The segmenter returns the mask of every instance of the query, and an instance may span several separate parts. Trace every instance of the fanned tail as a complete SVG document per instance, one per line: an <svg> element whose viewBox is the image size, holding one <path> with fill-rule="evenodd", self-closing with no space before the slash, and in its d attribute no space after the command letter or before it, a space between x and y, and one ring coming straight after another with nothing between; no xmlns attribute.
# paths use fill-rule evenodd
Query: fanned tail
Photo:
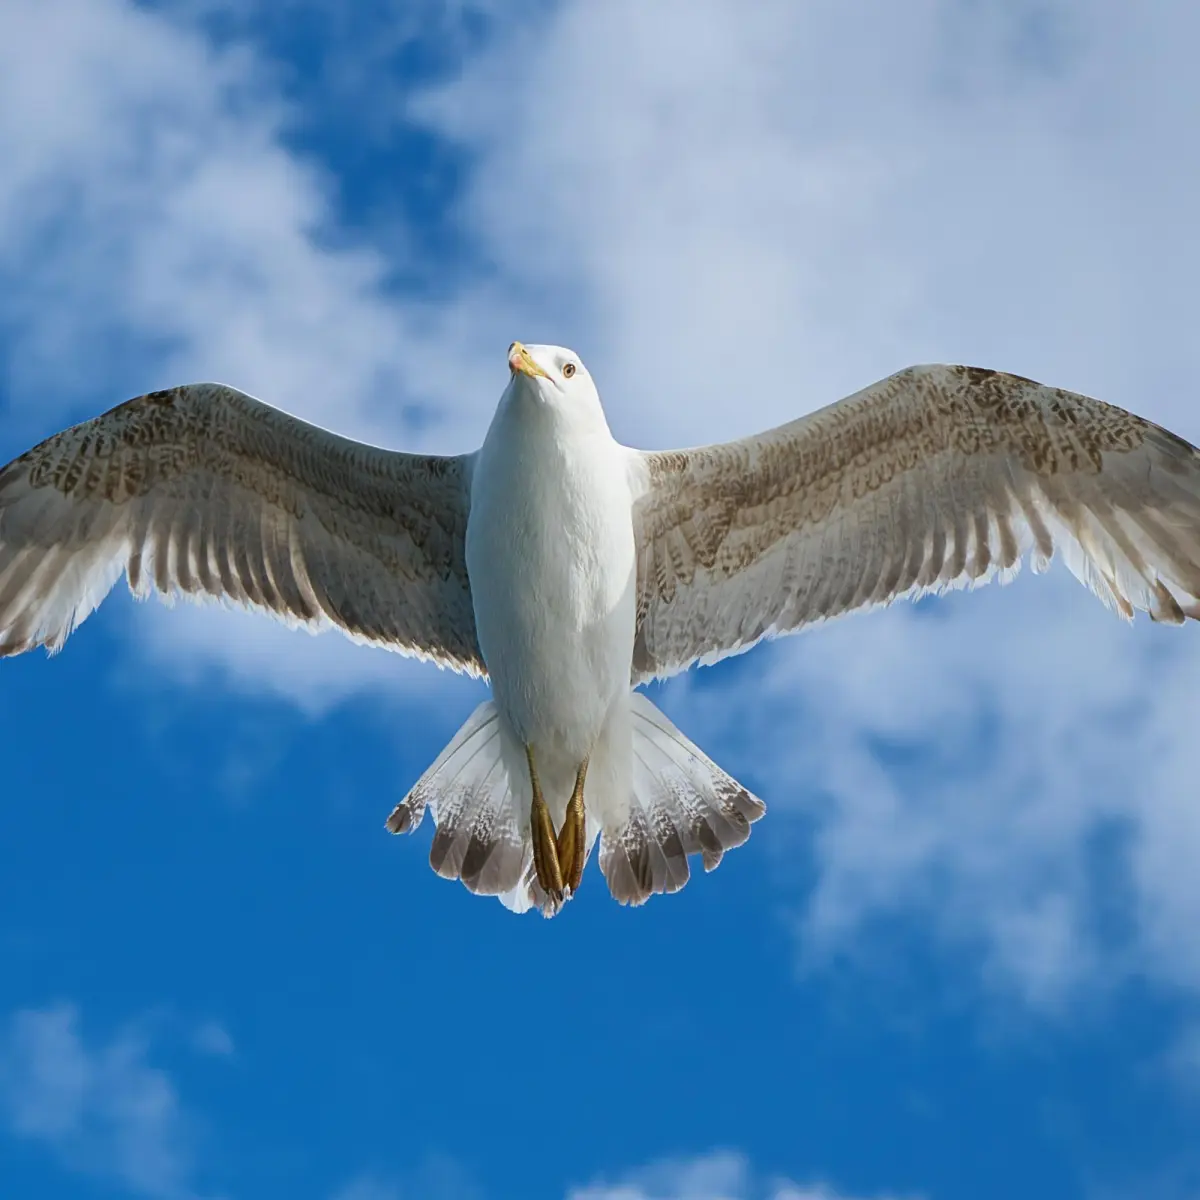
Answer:
<svg viewBox="0 0 1200 1200"><path fill-rule="evenodd" d="M653 894L678 891L690 878L689 855L699 854L706 872L716 868L726 851L744 843L766 807L691 742L645 696L635 693L616 707L593 755L585 789L587 812L586 854L600 838L600 865L613 897L623 904L641 904ZM513 912L537 909L549 918L561 909L538 885L533 863L530 823L531 790L523 751L506 729L492 700L480 704L387 820L387 829L395 834L413 831L429 809L437 826L430 851L430 865L441 877L460 880L471 892L496 896ZM576 766L548 755L541 778L555 828L560 829Z"/></svg>
<svg viewBox="0 0 1200 1200"><path fill-rule="evenodd" d="M641 904L653 894L675 892L685 885L690 875L688 855L700 854L705 871L714 870L726 851L746 842L751 824L765 814L765 805L717 765L673 725L663 713L639 692L631 696L632 736L632 785L625 819L619 824L605 825L601 838L600 865L613 897L623 904Z"/></svg>

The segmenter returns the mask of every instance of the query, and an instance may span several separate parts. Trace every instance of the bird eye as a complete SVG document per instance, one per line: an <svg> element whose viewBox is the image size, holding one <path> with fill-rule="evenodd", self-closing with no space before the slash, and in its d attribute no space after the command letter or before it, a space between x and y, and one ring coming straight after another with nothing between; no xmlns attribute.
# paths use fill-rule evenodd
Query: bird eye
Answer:
<svg viewBox="0 0 1200 1200"><path fill-rule="evenodd" d="M568 379L574 376L576 372L576 367L574 363L568 362L563 366L562 371L563 377Z"/></svg>

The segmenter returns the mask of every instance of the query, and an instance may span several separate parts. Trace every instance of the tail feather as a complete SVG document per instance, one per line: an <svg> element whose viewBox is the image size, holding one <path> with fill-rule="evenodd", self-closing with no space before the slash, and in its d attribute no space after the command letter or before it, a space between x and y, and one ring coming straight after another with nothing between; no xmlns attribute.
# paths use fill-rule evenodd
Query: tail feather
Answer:
<svg viewBox="0 0 1200 1200"><path fill-rule="evenodd" d="M520 820L520 806L514 802L508 766L505 760L505 742L493 701L481 704L389 817L386 828L395 834L416 830L428 807L437 827L430 851L430 865L440 877L461 880L468 889L479 894L500 895L518 887L523 875L528 848L528 820Z"/></svg>
<svg viewBox="0 0 1200 1200"><path fill-rule="evenodd" d="M632 787L624 822L602 830L600 865L614 898L625 904L641 904L653 894L675 892L684 886L690 876L688 855L700 854L706 872L716 868L726 851L744 843L750 835L750 825L764 814L765 806L691 742L645 697L635 692L631 698L633 767Z"/></svg>

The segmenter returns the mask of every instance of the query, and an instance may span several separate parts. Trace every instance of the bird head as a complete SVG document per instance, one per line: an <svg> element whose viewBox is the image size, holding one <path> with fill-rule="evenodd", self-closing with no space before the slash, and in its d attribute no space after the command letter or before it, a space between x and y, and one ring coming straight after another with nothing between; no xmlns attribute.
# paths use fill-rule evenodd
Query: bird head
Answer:
<svg viewBox="0 0 1200 1200"><path fill-rule="evenodd" d="M599 395L593 380L577 354L566 348L549 345L525 345L514 341L508 349L508 363L511 375L510 386L522 396L536 401L572 419L598 417L604 421Z"/></svg>

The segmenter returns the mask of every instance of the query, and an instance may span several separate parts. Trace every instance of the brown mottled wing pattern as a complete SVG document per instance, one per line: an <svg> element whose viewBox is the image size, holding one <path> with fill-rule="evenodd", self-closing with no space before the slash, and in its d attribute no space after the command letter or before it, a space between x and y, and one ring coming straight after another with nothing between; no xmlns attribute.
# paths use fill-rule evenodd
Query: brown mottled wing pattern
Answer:
<svg viewBox="0 0 1200 1200"><path fill-rule="evenodd" d="M634 681L661 677L744 650L763 638L894 599L1012 576L1027 551L1040 571L1058 550L1073 573L1124 618L1139 610L1168 623L1200 616L1200 452L1172 433L1117 407L1011 375L975 368L936 365L909 368L821 411L756 437L695 450L638 454L633 465L639 568Z"/></svg>
<svg viewBox="0 0 1200 1200"><path fill-rule="evenodd" d="M134 594L207 596L266 611L292 624L318 629L334 625L352 637L475 674L483 673L464 558L471 459L418 456L377 449L330 434L221 384L196 384L141 396L50 438L0 470L0 655L19 653L40 644L56 651L126 570Z"/></svg>

